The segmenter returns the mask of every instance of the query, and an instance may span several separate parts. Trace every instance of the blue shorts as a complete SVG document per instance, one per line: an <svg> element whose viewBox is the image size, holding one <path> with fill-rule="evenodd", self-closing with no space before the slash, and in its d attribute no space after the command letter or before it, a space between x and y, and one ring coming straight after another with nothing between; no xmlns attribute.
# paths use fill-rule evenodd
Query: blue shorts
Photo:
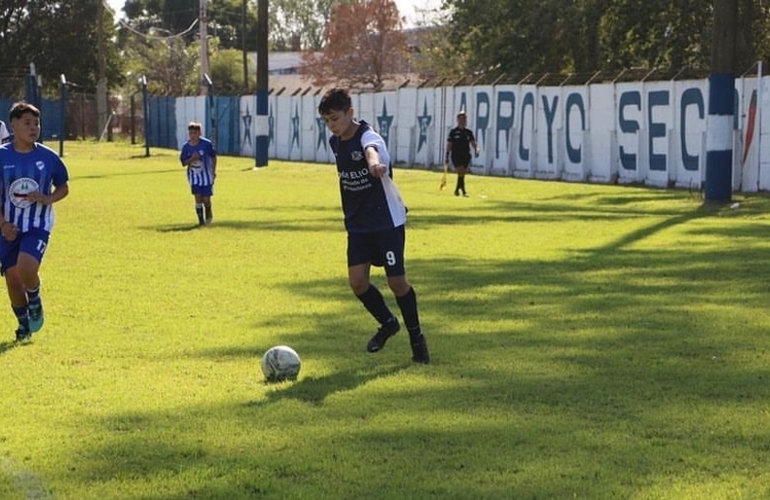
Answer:
<svg viewBox="0 0 770 500"><path fill-rule="evenodd" d="M200 195L205 197L209 197L213 196L213 185L191 185L191 193L194 195Z"/></svg>
<svg viewBox="0 0 770 500"><path fill-rule="evenodd" d="M23 252L28 254L35 258L38 262L42 262L43 257L46 250L50 235L50 232L40 229L33 229L23 233L17 233L17 238L13 241L9 241L0 236L0 274L4 274L6 270L16 265L19 253Z"/></svg>
<svg viewBox="0 0 770 500"><path fill-rule="evenodd" d="M403 225L392 229L370 233L348 233L347 261L348 267L367 263L379 267L384 267L386 276L400 276L405 274L404 256L405 240L405 230Z"/></svg>

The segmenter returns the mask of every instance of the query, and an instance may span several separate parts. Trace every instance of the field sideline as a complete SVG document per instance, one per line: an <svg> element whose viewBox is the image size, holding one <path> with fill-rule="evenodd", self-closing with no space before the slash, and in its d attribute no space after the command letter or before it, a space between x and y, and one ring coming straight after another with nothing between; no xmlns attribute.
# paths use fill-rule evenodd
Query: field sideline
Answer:
<svg viewBox="0 0 770 500"><path fill-rule="evenodd" d="M42 270L46 325L30 345L15 345L10 306L0 318L0 498L4 500L475 499L754 499L770 497L770 429L769 197L736 195L740 207L704 206L696 192L469 176L469 198L453 197L454 175L444 193L438 190L441 173L397 168L395 177L409 208L407 271L416 291L433 361L429 366L413 365L405 331L394 337L380 354L366 354L364 345L376 327L347 287L344 235L334 166L273 161L265 169L253 170L254 159L221 157L214 199L214 225L197 229L193 203L176 151L156 149L145 159L143 147L119 143L67 142L64 155L71 174L71 196L57 205L57 223ZM304 359L299 381L265 385L259 367L260 354L276 343L292 345ZM397 310L379 269L372 278Z"/></svg>

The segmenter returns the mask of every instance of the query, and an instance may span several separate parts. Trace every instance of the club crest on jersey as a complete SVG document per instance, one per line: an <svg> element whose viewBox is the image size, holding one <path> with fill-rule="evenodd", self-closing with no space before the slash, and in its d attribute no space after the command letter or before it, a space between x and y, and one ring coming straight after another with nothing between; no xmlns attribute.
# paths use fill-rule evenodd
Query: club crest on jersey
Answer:
<svg viewBox="0 0 770 500"><path fill-rule="evenodd" d="M356 150L351 153L351 159L354 161L360 161L364 159L364 157L363 152L359 151Z"/></svg>
<svg viewBox="0 0 770 500"><path fill-rule="evenodd" d="M36 168L39 170L43 170L45 167L45 163L42 161L37 161L36 164Z"/></svg>
<svg viewBox="0 0 770 500"><path fill-rule="evenodd" d="M39 184L34 179L28 178L20 178L11 183L8 189L8 197L12 204L17 207L23 209L29 207L33 202L28 199L28 194L39 190Z"/></svg>

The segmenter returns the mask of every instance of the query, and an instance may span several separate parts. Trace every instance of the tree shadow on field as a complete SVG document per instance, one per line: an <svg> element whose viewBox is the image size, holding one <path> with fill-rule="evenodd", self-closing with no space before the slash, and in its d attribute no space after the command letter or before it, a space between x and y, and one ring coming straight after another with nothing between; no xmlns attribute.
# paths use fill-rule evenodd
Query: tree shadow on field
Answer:
<svg viewBox="0 0 770 500"><path fill-rule="evenodd" d="M97 175L76 175L72 177L72 180L84 180L103 179L128 176L142 176L171 173L179 171L177 169L168 169L164 170L148 170L126 171Z"/></svg>
<svg viewBox="0 0 770 500"><path fill-rule="evenodd" d="M283 285L297 304L325 303L339 298L342 306L333 311L296 307L287 322L285 310L267 311L260 324L271 335L229 348L202 351L199 356L221 361L236 356L254 358L275 340L287 341L301 353L312 353L308 374L295 382L272 384L260 401L239 399L222 406L219 395L201 405L169 403L167 409L118 412L78 424L109 430L102 441L81 443L71 453L80 460L67 474L82 484L113 481L126 487L170 477L166 491L143 494L145 500L201 498L632 498L659 488L660 496L675 496L683 487L699 498L713 498L718 488L734 488L746 497L763 497L767 489L755 471L770 468L764 410L770 396L769 339L764 333L770 268L766 264L767 220L749 220L737 225L691 223L702 217L733 217L704 208L645 212L636 206L619 211L628 199L597 196L594 206L579 208L557 202L518 215L531 204L498 203L499 210L471 221L477 226L490 220L567 221L649 218L588 248L568 249L559 258L523 258L514 253L477 260L473 256L412 258L409 262L419 295L421 315L436 363L416 369L409 386L384 388L368 383L411 374L413 365L401 357L408 353L405 335L396 336L375 358L363 352L359 330L366 315L337 275L318 279L290 277ZM652 237L677 226L692 245L657 243ZM740 239L740 245L700 244L699 235ZM465 220L435 213L426 225ZM187 477L205 477L207 482L186 486ZM714 303L728 289L729 304ZM313 375L312 366L324 366L325 373ZM403 424L381 423L392 416ZM396 480L391 474L414 470ZM391 296L383 289L387 302L395 308ZM533 236L523 227L521 238Z"/></svg>
<svg viewBox="0 0 770 500"><path fill-rule="evenodd" d="M265 382L265 385L274 386L275 390L268 392L264 401L255 401L247 403L246 407L258 407L286 399L292 399L315 405L321 405L330 395L353 390L379 378L387 378L407 368L410 364L405 363L384 367L375 367L368 371L352 370L335 372L326 376L301 378L294 382L281 382L273 383Z"/></svg>

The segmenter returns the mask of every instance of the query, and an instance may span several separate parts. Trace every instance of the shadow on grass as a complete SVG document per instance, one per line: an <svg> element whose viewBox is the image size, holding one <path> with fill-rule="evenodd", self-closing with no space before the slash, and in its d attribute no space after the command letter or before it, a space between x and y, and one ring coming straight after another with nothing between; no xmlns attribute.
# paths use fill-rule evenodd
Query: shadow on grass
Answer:
<svg viewBox="0 0 770 500"><path fill-rule="evenodd" d="M391 376L406 368L410 365L405 363L401 365L375 368L364 372L360 371L339 371L329 375L317 377L301 377L297 382L269 383L265 382L265 385L273 386L274 390L267 393L265 401L256 401L247 403L247 406L257 407L286 399L292 399L316 405L322 404L330 395L353 390L376 379Z"/></svg>
<svg viewBox="0 0 770 500"><path fill-rule="evenodd" d="M408 346L403 336L394 338L376 359L350 349L351 342L365 343L365 337L339 333L359 330L369 316L351 295L343 279L292 279L283 285L297 300L327 301L333 289L348 302L332 314L293 308L291 313L313 325L291 337L291 344L334 367L330 375L301 374L299 382L276 386L263 401L186 408L185 424L196 429L192 439L187 428L168 430L180 410L118 414L92 423L113 432L100 446L72 452L88 465L71 472L80 481L154 480L158 474L213 478L191 490L143 495L147 499L284 497L329 498L622 498L662 496L680 490L695 498L700 484L723 485L737 496L768 493L759 472L770 469L770 433L767 429L765 405L770 398L770 339L766 339L768 281L766 221L744 221L742 228L697 226L691 233L741 238L740 249L711 246L646 247L639 244L660 232L703 218L736 216L713 207L652 212L628 205L629 199L596 195L596 208L576 209L568 203L554 203L533 211L533 204L496 203L492 215L473 218L429 212L425 224L466 223L480 230L488 220L568 221L623 217L653 217L645 228L619 233L614 240L557 260L448 258L410 259L409 267L435 363L421 369L419 382L386 390L358 391L349 400L332 398L378 380L400 377L407 369ZM199 353L201 357L256 356L264 350L254 345ZM216 433L223 429L238 435L220 448ZM279 311L274 321L285 322L285 311ZM390 305L397 311L386 288L381 287ZM634 204L648 197L635 193Z"/></svg>
<svg viewBox="0 0 770 500"><path fill-rule="evenodd" d="M156 170L118 171L110 174L94 175L76 175L72 176L72 180L91 180L104 179L116 177L135 176L144 176L170 173L177 172L182 169L168 169L164 170Z"/></svg>
<svg viewBox="0 0 770 500"><path fill-rule="evenodd" d="M287 232L307 231L322 232L340 232L343 228L342 216L338 207L303 207L304 211L319 213L319 217L311 217L303 219L288 219L282 220L280 217L281 207L257 207L246 209L255 211L255 217L249 220L237 219L225 219L216 217L216 207L214 221L211 227L237 230ZM182 232L199 228L198 224L192 225L167 225L145 226L141 229L165 233ZM278 218L274 214L279 214Z"/></svg>
<svg viewBox="0 0 770 500"><path fill-rule="evenodd" d="M0 342L0 355L1 355L17 347L20 347L18 343L14 341L6 341L4 342Z"/></svg>

